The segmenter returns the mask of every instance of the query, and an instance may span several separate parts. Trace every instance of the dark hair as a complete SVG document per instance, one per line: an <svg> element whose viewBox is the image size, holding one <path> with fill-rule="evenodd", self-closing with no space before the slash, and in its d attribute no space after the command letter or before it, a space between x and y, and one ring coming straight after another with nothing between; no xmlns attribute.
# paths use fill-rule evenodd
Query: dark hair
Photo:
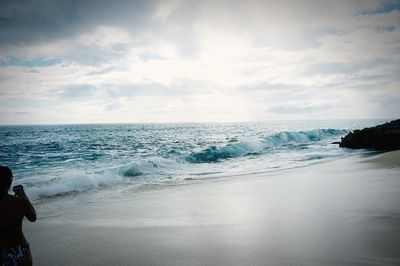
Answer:
<svg viewBox="0 0 400 266"><path fill-rule="evenodd" d="M8 191L10 187L12 182L13 176L11 169L5 166L0 166L0 193L4 193Z"/></svg>

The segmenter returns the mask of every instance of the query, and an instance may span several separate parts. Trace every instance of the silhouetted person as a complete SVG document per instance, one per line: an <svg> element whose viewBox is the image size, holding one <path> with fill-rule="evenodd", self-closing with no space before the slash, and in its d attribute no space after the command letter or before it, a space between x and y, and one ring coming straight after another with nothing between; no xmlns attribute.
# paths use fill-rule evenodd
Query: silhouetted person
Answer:
<svg viewBox="0 0 400 266"><path fill-rule="evenodd" d="M11 170L8 167L0 166L0 265L32 265L32 257L29 245L22 232L22 222L24 217L25 217L32 222L36 221L36 213L24 191L22 185L13 187L16 196L8 194L13 178Z"/></svg>

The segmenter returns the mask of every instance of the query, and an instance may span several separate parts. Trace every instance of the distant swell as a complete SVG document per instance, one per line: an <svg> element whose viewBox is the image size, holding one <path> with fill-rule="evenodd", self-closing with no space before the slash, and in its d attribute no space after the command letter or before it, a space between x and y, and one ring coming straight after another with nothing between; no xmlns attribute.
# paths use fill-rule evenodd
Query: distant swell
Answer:
<svg viewBox="0 0 400 266"><path fill-rule="evenodd" d="M261 139L241 141L226 144L225 146L220 147L212 146L198 152L194 152L187 156L186 160L191 163L207 163L218 162L219 160L244 156L261 154L270 148L288 145L297 145L307 143L320 141L324 139L346 134L348 130L328 129L320 129L316 130L295 132L281 132Z"/></svg>

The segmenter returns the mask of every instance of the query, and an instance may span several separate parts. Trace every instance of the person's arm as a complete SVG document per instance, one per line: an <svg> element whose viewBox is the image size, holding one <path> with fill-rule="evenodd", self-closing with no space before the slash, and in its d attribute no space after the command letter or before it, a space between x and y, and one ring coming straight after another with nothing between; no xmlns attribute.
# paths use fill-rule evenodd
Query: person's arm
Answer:
<svg viewBox="0 0 400 266"><path fill-rule="evenodd" d="M31 222L35 222L37 219L36 211L35 210L25 192L22 186L23 185L21 185L16 192L15 195L21 198L23 202L24 208L24 216Z"/></svg>

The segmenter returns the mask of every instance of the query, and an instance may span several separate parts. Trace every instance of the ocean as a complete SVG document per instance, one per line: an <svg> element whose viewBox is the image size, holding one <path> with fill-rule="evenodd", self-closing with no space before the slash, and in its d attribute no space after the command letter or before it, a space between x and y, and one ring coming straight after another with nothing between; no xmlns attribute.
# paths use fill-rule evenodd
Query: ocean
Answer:
<svg viewBox="0 0 400 266"><path fill-rule="evenodd" d="M42 202L52 198L68 195L73 196L84 192L88 193L102 191L118 193L120 188L144 189L172 185L183 185L195 182L207 182L224 178L239 178L243 175L271 172L308 165L365 151L340 148L333 143L352 130L380 124L389 120L322 120L318 121L277 121L250 123L196 123L156 124L98 124L76 125L38 125L0 126L0 164L8 166L14 171L14 184L23 184L29 197L36 202Z"/></svg>

